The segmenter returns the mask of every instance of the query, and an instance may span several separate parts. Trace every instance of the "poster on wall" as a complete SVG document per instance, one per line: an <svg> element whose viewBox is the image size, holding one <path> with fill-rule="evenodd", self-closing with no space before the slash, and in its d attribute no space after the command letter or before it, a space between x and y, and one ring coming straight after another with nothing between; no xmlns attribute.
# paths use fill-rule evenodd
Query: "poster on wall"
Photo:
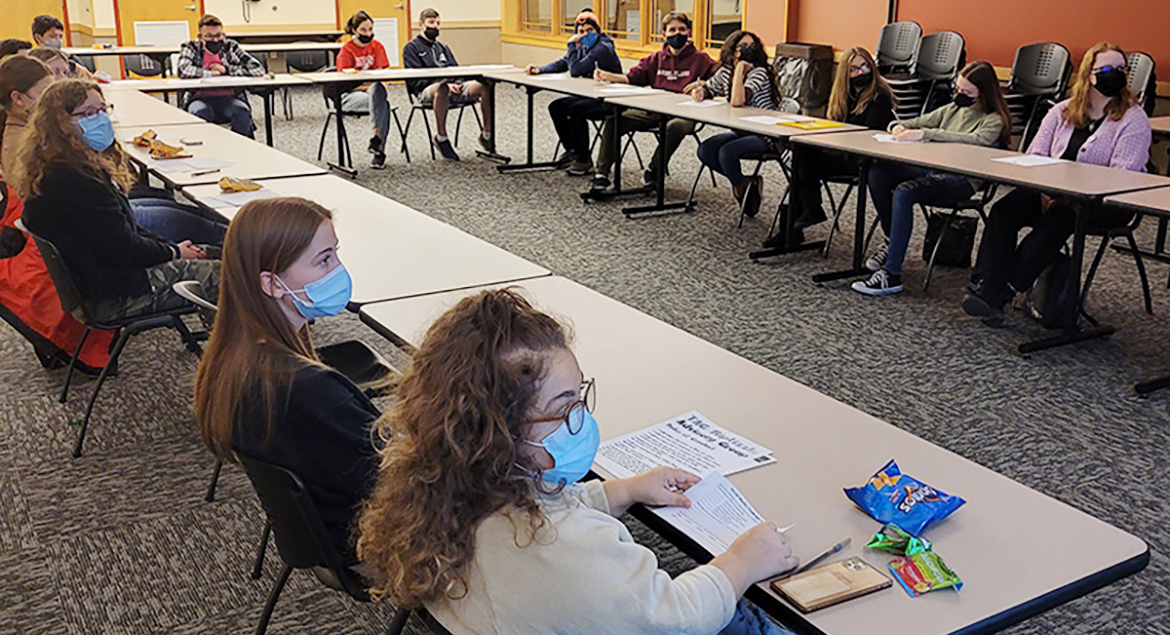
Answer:
<svg viewBox="0 0 1170 635"><path fill-rule="evenodd" d="M400 51L398 22L398 18L374 18L374 32L375 38L383 44L388 58L390 67L397 67L401 65L399 57Z"/></svg>

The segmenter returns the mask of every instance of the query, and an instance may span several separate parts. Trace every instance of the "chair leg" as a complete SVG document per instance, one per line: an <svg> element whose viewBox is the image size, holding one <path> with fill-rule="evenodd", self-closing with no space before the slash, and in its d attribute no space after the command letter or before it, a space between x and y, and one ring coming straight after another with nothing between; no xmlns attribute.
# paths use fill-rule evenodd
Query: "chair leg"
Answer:
<svg viewBox="0 0 1170 635"><path fill-rule="evenodd" d="M222 469L223 463L222 459L217 458L213 469L213 473L211 478L204 498L205 502L213 502L214 500L219 477Z"/></svg>
<svg viewBox="0 0 1170 635"><path fill-rule="evenodd" d="M950 225L951 221L958 216L957 212L953 211L948 216L941 230L933 248L931 254L928 264L928 270L922 285L922 290L924 293L928 290L935 266L937 256ZM926 217L929 219L929 212Z"/></svg>
<svg viewBox="0 0 1170 635"><path fill-rule="evenodd" d="M1134 235L1132 231L1125 233L1131 251L1134 257L1136 266L1138 270L1143 292L1145 310L1148 314L1153 315L1151 291L1147 272L1145 266L1143 257L1138 249Z"/></svg>
<svg viewBox="0 0 1170 635"><path fill-rule="evenodd" d="M845 193L840 202L835 201L832 191L827 182L822 182L829 199L830 207L833 211L833 221L831 226L822 251L822 257L827 258L829 253L832 241L836 233L839 229L839 223L840 217L844 210L853 187L852 184L848 185Z"/></svg>
<svg viewBox="0 0 1170 635"><path fill-rule="evenodd" d="M432 157L432 161L436 160L436 157L432 132L429 119L424 111L420 116L425 126L427 133L427 141Z"/></svg>
<svg viewBox="0 0 1170 635"><path fill-rule="evenodd" d="M91 414L100 390L108 375L109 370L113 367L124 348L131 334L130 329L123 328L111 353L109 361L100 373L87 407L73 451L73 458L81 457L83 444Z"/></svg>
<svg viewBox="0 0 1170 635"><path fill-rule="evenodd" d="M698 183L701 178L703 173L708 167L702 164L693 182L687 201L685 209L689 211L694 205L694 199Z"/></svg>
<svg viewBox="0 0 1170 635"><path fill-rule="evenodd" d="M462 120L465 110L465 106L458 109L459 113L457 118L455 135L454 138L454 145L458 148Z"/></svg>
<svg viewBox="0 0 1170 635"><path fill-rule="evenodd" d="M257 580L261 577L267 548L272 528L271 521L266 518L265 525L258 545L251 575L252 579Z"/></svg>
<svg viewBox="0 0 1170 635"><path fill-rule="evenodd" d="M875 218L868 231L866 237L863 247L863 253L869 253L869 248L872 238L880 224L880 219Z"/></svg>
<svg viewBox="0 0 1170 635"><path fill-rule="evenodd" d="M320 138L317 158L318 162L322 159L325 140L334 114L332 111L328 111L327 118Z"/></svg>
<svg viewBox="0 0 1170 635"><path fill-rule="evenodd" d="M286 564L282 570L275 585L269 595L255 632L256 635L263 635L265 634L275 606L284 587L292 571L292 567Z"/></svg>
<svg viewBox="0 0 1170 635"><path fill-rule="evenodd" d="M388 635L399 635L404 629L411 612L409 609L403 609L399 608L395 613L391 621L388 631Z"/></svg>
<svg viewBox="0 0 1170 635"><path fill-rule="evenodd" d="M406 162L410 164L410 159L409 150L406 142L407 138L398 115L397 108L393 108L391 112L395 124L400 136L401 142L401 152L404 154Z"/></svg>
<svg viewBox="0 0 1170 635"><path fill-rule="evenodd" d="M747 190L745 190L744 195L739 204L739 209L740 213L737 228L742 228L746 215L746 210ZM759 175L764 161L758 161L752 174L749 178L753 183L749 183L749 188L754 186L754 180ZM714 175L714 169L710 172Z"/></svg>
<svg viewBox="0 0 1170 635"><path fill-rule="evenodd" d="M1102 238L1101 242L1086 276L1081 292L1081 300L1079 309L1080 313L1096 325L1096 320L1087 314L1086 309L1087 297L1096 273L1111 240L1107 236Z"/></svg>
<svg viewBox="0 0 1170 635"><path fill-rule="evenodd" d="M203 350L188 329L180 316L173 316L172 322L174 327L179 334L181 339L184 343L190 352L200 356Z"/></svg>
<svg viewBox="0 0 1170 635"><path fill-rule="evenodd" d="M74 375L76 362L85 343L92 329L87 326L75 349L70 361L65 383L61 394L59 398L59 403L66 403L69 389L73 375Z"/></svg>

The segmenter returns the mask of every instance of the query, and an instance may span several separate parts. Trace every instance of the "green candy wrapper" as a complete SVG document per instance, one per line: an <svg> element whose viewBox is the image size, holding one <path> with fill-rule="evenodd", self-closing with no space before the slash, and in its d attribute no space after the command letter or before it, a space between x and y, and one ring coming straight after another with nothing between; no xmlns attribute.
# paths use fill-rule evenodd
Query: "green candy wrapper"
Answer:
<svg viewBox="0 0 1170 635"><path fill-rule="evenodd" d="M911 597L917 597L928 592L952 587L957 591L962 588L962 581L945 563L940 556L932 552L926 551L893 560L887 565L896 579Z"/></svg>
<svg viewBox="0 0 1170 635"><path fill-rule="evenodd" d="M881 530L873 536L866 546L870 548L893 553L897 555L906 556L931 550L931 543L925 539L914 537L892 523L887 523Z"/></svg>

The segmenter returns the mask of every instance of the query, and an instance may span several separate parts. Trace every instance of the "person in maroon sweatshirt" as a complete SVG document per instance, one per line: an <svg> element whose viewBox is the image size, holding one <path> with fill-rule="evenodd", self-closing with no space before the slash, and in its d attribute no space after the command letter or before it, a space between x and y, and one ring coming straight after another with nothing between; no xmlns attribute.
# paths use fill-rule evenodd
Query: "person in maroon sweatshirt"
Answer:
<svg viewBox="0 0 1170 635"><path fill-rule="evenodd" d="M718 63L705 53L697 51L690 39L692 22L684 13L672 12L662 18L662 28L665 41L662 49L643 59L625 75L597 69L594 74L595 81L646 86L682 94L695 81L709 78L718 69ZM646 184L654 183L656 171L666 164L683 139L694 131L696 122L674 117L668 121L666 138L662 140L644 177ZM613 140L613 119L608 119L603 130L598 158L590 187L595 190L604 190L610 186L609 173L616 159L618 149ZM658 115L638 110L628 110L623 113L620 128L621 134L634 130L651 130L658 126Z"/></svg>

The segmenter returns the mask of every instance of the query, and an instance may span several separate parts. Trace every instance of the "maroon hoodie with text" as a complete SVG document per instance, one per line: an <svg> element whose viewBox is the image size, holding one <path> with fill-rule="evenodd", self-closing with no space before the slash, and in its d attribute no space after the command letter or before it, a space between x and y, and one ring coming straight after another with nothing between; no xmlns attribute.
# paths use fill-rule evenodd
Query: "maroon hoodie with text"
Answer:
<svg viewBox="0 0 1170 635"><path fill-rule="evenodd" d="M697 51L692 42L688 42L676 55L671 52L669 45L664 44L662 49L642 59L626 75L631 85L646 86L677 93L682 93L684 87L696 80L710 78L718 68L718 63L705 53Z"/></svg>

